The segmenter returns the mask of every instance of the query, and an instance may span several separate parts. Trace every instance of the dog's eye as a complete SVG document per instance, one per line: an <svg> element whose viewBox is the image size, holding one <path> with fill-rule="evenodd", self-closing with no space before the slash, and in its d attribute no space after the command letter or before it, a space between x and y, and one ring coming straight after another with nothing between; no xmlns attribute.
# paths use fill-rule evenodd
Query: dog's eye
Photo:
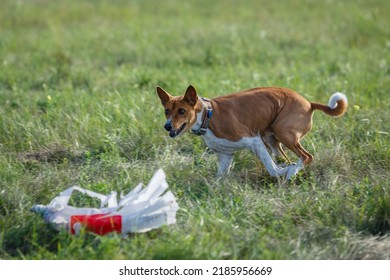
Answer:
<svg viewBox="0 0 390 280"><path fill-rule="evenodd" d="M169 109L165 109L165 115L168 115L169 113Z"/></svg>
<svg viewBox="0 0 390 280"><path fill-rule="evenodd" d="M185 109L179 108L178 112L180 114L178 115L183 115L185 113Z"/></svg>

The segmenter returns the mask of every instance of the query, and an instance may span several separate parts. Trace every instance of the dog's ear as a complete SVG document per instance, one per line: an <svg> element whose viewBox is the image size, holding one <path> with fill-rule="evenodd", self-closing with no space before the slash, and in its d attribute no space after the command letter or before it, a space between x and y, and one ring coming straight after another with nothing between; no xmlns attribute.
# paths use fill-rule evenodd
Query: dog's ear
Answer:
<svg viewBox="0 0 390 280"><path fill-rule="evenodd" d="M196 90L191 84L187 89L184 96L183 100L193 106L195 106L197 102L198 98Z"/></svg>
<svg viewBox="0 0 390 280"><path fill-rule="evenodd" d="M163 89L161 87L157 86L156 90L157 94L159 97L163 106L173 97Z"/></svg>

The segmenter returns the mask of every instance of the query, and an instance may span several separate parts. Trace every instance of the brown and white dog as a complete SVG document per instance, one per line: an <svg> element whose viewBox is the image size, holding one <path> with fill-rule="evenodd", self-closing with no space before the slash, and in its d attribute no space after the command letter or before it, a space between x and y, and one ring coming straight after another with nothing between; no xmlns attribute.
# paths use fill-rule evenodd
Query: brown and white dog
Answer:
<svg viewBox="0 0 390 280"><path fill-rule="evenodd" d="M319 110L331 116L341 116L347 110L347 97L341 93L336 93L332 95L327 105L307 101L304 97L289 89L277 87L263 87L251 89L212 99L199 98L195 88L190 85L183 96L173 96L160 87L157 87L157 93L165 110L166 121L164 128L169 132L169 136L173 138L177 137L188 131L202 136L207 146L217 154L219 159L217 176L221 177L228 173L235 151L244 148L250 149L262 162L271 176L279 176L286 175L288 180L313 160L313 156L302 147L300 141L310 130L312 126L312 115L314 110ZM282 156L288 161L289 165L282 168L275 163L267 150L266 145L274 155ZM291 163L282 149L281 143L299 157L298 163Z"/></svg>

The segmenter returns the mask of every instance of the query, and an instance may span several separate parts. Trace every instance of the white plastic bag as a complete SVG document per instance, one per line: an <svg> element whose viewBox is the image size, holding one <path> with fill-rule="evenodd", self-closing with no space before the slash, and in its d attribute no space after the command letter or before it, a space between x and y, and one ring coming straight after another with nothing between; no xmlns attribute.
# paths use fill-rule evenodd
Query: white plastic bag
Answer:
<svg viewBox="0 0 390 280"><path fill-rule="evenodd" d="M171 191L166 191L168 187L163 169L159 169L154 175L147 186L143 188L141 183L126 195L121 195L119 202L117 202L117 193L115 192L105 195L90 191L77 186L71 187L62 192L47 205L34 205L31 210L37 213L42 214L46 222L54 225L57 230L64 229L69 231L73 234L78 234L83 227L87 230L103 235L111 232L115 232L125 234L131 232L145 232L166 225L174 224L176 221L176 213L179 208L174 195ZM68 203L73 191L78 191L91 197L99 199L101 202L100 208L81 208L69 206Z"/></svg>

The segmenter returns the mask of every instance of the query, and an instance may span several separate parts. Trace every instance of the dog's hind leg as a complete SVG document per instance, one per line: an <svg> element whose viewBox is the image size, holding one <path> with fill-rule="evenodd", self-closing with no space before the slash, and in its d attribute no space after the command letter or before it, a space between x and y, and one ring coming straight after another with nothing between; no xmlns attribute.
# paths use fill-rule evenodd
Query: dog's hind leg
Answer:
<svg viewBox="0 0 390 280"><path fill-rule="evenodd" d="M308 165L313 159L313 156L303 148L299 141L300 139L294 135L292 134L287 134L289 135L284 135L281 139L282 143L299 157L299 161L295 164L290 165L290 169L288 173L287 174L287 179L289 179L293 176L297 174L300 170L304 168L304 165Z"/></svg>
<svg viewBox="0 0 390 280"><path fill-rule="evenodd" d="M291 163L290 159L287 156L282 148L281 144L282 143L278 142L275 144L278 151L279 151L279 155L280 155L285 158L288 164L290 165Z"/></svg>
<svg viewBox="0 0 390 280"><path fill-rule="evenodd" d="M290 166L291 162L287 156L282 148L280 141L277 139L276 138L273 132L273 131L269 131L271 130L265 132L264 136L262 136L262 139L266 145L271 151L273 155L280 157L283 157Z"/></svg>
<svg viewBox="0 0 390 280"><path fill-rule="evenodd" d="M284 135L280 138L282 142L285 146L296 154L301 160L303 164L307 165L313 160L313 156L308 152L304 149L300 143L300 139L296 136L292 134L288 134L290 135Z"/></svg>

